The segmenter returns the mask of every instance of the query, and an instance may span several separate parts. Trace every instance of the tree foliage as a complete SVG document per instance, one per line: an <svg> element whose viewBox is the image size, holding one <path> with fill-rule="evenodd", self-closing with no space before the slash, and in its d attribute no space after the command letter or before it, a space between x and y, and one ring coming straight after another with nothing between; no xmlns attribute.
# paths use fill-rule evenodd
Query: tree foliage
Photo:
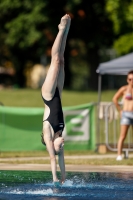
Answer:
<svg viewBox="0 0 133 200"><path fill-rule="evenodd" d="M49 46L51 47L57 31L57 25L59 22L60 17L63 13L59 6L60 11L57 10L58 14L54 16L55 12L51 12L55 9L54 2L52 6L52 1L40 0L0 0L0 25L1 23L0 30L1 31L0 38L0 51L1 55L0 59L1 65L5 65L5 60L10 60L14 65L17 71L17 81L20 86L24 86L24 71L29 62L32 67L34 63L40 63L40 58L42 54L47 54ZM61 7L62 5L61 1L60 3ZM54 27L56 23L56 28Z"/></svg>
<svg viewBox="0 0 133 200"><path fill-rule="evenodd" d="M57 26L60 20L60 17L66 13L70 13L72 20L72 24L68 38L68 41L65 54L66 62L66 82L65 80L66 86L71 87L71 79L75 78L76 64L79 69L79 77L80 75L80 71L84 72L81 73L88 83L93 88L97 88L97 82L96 69L100 61L99 50L104 49L112 45L113 37L112 27L112 23L108 16L108 14L105 9L106 4L106 0L83 0L85 1L79 0L56 0L58 1L48 0L0 0L0 21L1 25L0 29L1 33L0 37L1 41L0 43L1 47L0 51L1 53L1 57L0 61L3 66L5 60L10 60L14 65L17 71L17 74L19 85L23 86L24 82L24 78L23 74L25 70L26 66L32 65L35 63L39 63L41 55L45 55L49 58L50 54L50 50L54 40L57 33ZM73 69L71 71L70 61L74 62Z"/></svg>
<svg viewBox="0 0 133 200"><path fill-rule="evenodd" d="M116 36L116 38L114 41L114 47L118 53L119 54L125 54L129 52L133 51L133 0L107 0L106 7L107 12L109 13L110 18L112 21L113 22L114 32Z"/></svg>
<svg viewBox="0 0 133 200"><path fill-rule="evenodd" d="M35 43L41 38L41 34L39 30L39 26L43 23L47 22L48 20L47 16L43 14L42 14L47 4L42 1L39 2L34 0L33 1L29 1L23 0L25 1L7 0L2 0L0 4L0 10L2 18L1 21L3 21L4 19L3 28L5 31L5 43L10 46L12 47L16 45L20 48L25 48L29 47Z"/></svg>
<svg viewBox="0 0 133 200"><path fill-rule="evenodd" d="M88 72L88 85L89 87L97 89L97 79L96 68L97 68L100 61L99 49L100 50L106 48L112 45L113 39L112 24L105 9L105 0L100 0L102 1L96 0L83 0L85 1L77 0L70 0L68 1L67 2L67 6L68 10L72 13L72 21L73 25L71 28L71 37L76 39L74 40L79 40L79 39L84 43L84 47L86 50L86 57L85 54L83 59L87 60L87 64L89 69ZM80 49L76 49L77 51L77 56L80 56Z"/></svg>

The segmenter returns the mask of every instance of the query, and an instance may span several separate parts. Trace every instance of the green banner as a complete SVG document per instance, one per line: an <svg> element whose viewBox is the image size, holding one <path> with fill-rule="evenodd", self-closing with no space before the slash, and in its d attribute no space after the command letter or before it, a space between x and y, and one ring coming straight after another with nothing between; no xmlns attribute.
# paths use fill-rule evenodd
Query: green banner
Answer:
<svg viewBox="0 0 133 200"><path fill-rule="evenodd" d="M12 107L0 106L0 151L29 151L42 150L45 148L41 141L42 126L43 112L44 112L43 108L24 108ZM92 103L73 107L64 107L63 109L64 113L65 127L63 134L65 141L64 149L70 150L87 149L94 150L95 148L95 113L94 111L95 107Z"/></svg>

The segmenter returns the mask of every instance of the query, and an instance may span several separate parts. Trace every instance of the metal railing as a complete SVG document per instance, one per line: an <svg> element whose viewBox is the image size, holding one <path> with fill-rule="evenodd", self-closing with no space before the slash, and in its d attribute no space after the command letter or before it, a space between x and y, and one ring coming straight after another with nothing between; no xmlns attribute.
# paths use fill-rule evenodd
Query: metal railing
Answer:
<svg viewBox="0 0 133 200"><path fill-rule="evenodd" d="M120 132L120 118L118 113L116 109L114 104L112 103L111 103L105 107L105 139L106 147L111 151L117 151L117 143L119 138ZM130 127L128 131L127 136L124 142L122 150L124 152L125 158L128 158L128 153L132 151L133 151L133 135L131 127Z"/></svg>

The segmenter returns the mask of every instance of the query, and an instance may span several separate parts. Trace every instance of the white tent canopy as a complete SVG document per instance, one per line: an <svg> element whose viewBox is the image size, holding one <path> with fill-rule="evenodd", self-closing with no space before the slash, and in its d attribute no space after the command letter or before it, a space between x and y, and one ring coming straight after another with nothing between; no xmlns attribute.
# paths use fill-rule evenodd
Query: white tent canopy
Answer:
<svg viewBox="0 0 133 200"><path fill-rule="evenodd" d="M116 75L127 75L128 72L132 70L133 70L133 52L128 54L117 58L109 61L108 62L100 63L96 71L98 74L99 72L98 88L98 102L102 101L101 100L101 76L105 74Z"/></svg>
<svg viewBox="0 0 133 200"><path fill-rule="evenodd" d="M125 75L131 70L133 70L133 53L130 53L126 55L120 57L107 62L101 63L99 65L96 71L98 73L102 75L106 74L115 75Z"/></svg>

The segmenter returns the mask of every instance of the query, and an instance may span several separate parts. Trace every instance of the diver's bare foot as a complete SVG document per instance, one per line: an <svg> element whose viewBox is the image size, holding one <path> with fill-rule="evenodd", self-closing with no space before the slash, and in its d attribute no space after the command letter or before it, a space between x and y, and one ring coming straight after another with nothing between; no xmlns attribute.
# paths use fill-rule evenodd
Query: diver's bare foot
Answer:
<svg viewBox="0 0 133 200"><path fill-rule="evenodd" d="M58 26L59 30L66 30L67 26L68 25L70 16L66 14L67 15L64 15L61 19L60 24Z"/></svg>
<svg viewBox="0 0 133 200"><path fill-rule="evenodd" d="M66 30L65 29L65 34L68 34L70 27L71 23L71 19L69 15L68 16L68 20Z"/></svg>

